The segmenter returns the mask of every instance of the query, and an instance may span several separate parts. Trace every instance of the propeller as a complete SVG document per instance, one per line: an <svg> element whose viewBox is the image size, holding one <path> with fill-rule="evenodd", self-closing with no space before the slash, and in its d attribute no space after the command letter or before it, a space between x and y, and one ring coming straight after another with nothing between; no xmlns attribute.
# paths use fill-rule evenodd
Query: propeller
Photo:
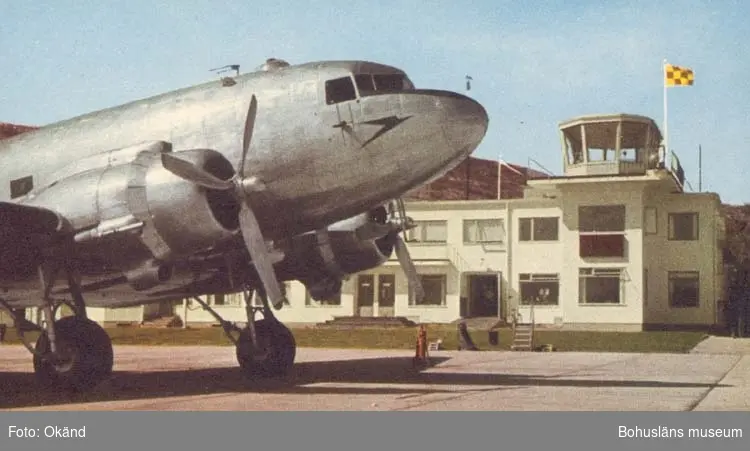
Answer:
<svg viewBox="0 0 750 451"><path fill-rule="evenodd" d="M398 198L394 201L395 205L391 204L392 208L392 213L397 215L400 221L399 228L401 233L396 233L395 248L395 252L401 266L407 277L410 291L415 297L415 301L418 303L424 299L425 293L418 273L408 250L405 240L407 231L415 226L406 215L404 203L402 198ZM402 232L404 237L400 237Z"/></svg>
<svg viewBox="0 0 750 451"><path fill-rule="evenodd" d="M248 110L244 127L241 158L238 166L238 170L230 180L221 180L194 164L169 153L162 153L162 162L165 168L176 175L191 182L209 189L226 191L233 190L240 203L239 222L243 239L261 280L270 302L278 309L285 301L274 269L272 260L257 219L249 203L250 194L264 189L264 185L255 176L245 176L245 161L252 138L257 110L257 99L253 94Z"/></svg>

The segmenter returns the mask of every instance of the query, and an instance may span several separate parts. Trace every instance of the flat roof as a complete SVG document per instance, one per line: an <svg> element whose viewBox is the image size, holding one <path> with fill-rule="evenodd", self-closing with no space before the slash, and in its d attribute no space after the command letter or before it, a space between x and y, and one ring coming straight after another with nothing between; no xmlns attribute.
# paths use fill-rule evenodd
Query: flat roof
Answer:
<svg viewBox="0 0 750 451"><path fill-rule="evenodd" d="M643 122L654 126L658 131L658 127L655 121L649 117L641 115L624 113L609 113L607 114L594 114L577 116L563 121L559 123L560 128L564 128L581 123L611 122L614 121L624 121Z"/></svg>

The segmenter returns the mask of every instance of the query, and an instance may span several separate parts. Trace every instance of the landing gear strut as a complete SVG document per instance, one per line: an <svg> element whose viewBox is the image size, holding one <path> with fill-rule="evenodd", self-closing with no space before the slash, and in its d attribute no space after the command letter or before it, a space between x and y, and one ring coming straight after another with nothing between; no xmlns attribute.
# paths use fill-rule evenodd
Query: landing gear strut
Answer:
<svg viewBox="0 0 750 451"><path fill-rule="evenodd" d="M39 382L46 387L79 391L84 391L92 388L111 375L113 364L113 351L111 341L104 329L93 321L87 318L84 302L80 290L80 286L69 267L65 265L64 269L67 274L69 290L73 300L52 300L50 293L60 266L42 265L39 270L41 285L44 318L42 327L28 321L19 310L13 309L5 302L0 303L14 318L14 325L22 342L33 355L34 371ZM63 305L68 305L75 315L55 320L56 311ZM33 348L24 333L30 330L42 331Z"/></svg>
<svg viewBox="0 0 750 451"><path fill-rule="evenodd" d="M252 306L252 290L246 290L244 294L247 317L247 324L245 328L239 328L234 324L224 320L207 304L197 296L193 298L206 310L218 320L228 338L236 345L236 357L243 374L249 377L259 377L272 378L283 377L289 373L293 365L296 354L296 342L290 330L276 318L271 309L267 297L259 292L263 307ZM262 312L263 318L256 321L257 312Z"/></svg>

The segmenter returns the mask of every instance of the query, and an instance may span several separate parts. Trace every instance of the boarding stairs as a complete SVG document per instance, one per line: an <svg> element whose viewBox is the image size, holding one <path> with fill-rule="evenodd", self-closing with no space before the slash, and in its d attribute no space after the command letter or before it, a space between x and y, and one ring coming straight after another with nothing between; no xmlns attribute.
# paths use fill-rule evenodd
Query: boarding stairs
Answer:
<svg viewBox="0 0 750 451"><path fill-rule="evenodd" d="M514 314L512 325L513 336L510 348L513 351L534 351L534 327L533 304L531 310L532 314L528 323L522 323L521 318L519 314Z"/></svg>

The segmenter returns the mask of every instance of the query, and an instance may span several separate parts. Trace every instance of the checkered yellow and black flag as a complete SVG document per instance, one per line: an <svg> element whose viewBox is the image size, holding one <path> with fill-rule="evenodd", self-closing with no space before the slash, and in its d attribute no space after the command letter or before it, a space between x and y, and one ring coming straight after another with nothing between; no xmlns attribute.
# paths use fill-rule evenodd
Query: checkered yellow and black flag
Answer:
<svg viewBox="0 0 750 451"><path fill-rule="evenodd" d="M692 69L668 64L665 65L665 86L669 87L672 86L692 86L694 83L694 74Z"/></svg>

